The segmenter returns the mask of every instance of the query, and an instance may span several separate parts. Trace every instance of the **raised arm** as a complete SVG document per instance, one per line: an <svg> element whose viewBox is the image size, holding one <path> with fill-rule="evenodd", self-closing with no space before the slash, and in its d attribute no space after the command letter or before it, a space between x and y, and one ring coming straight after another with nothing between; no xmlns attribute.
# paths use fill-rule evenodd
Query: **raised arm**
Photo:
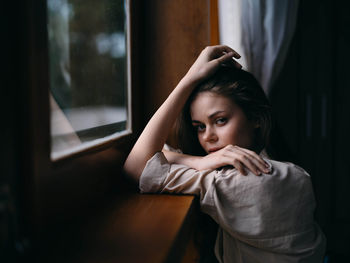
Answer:
<svg viewBox="0 0 350 263"><path fill-rule="evenodd" d="M161 106L156 112L148 123L132 149L124 165L124 171L136 180L138 180L148 160L157 152L161 151L166 140L169 134L170 130L188 98L195 87L204 79L214 74L220 65L226 63L233 63L240 67L240 65L232 59L233 57L238 58L241 56L229 47L220 45L221 46L206 47L201 53L190 69L184 77Z"/></svg>

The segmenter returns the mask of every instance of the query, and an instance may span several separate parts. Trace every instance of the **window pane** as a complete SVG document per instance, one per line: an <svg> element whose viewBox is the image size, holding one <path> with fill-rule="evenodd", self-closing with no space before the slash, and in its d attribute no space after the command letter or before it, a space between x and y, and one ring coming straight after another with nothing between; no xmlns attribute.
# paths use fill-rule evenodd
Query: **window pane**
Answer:
<svg viewBox="0 0 350 263"><path fill-rule="evenodd" d="M128 89L127 31L126 6L123 0L47 0L48 12L48 24L49 46L51 122L51 139L52 145L51 157L55 159L103 142L126 132L129 128L128 115Z"/></svg>

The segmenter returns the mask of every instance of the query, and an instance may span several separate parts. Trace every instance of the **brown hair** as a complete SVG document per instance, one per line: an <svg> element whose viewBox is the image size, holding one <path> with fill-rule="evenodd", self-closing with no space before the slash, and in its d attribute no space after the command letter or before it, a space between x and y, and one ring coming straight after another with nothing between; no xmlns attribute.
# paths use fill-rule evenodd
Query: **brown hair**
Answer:
<svg viewBox="0 0 350 263"><path fill-rule="evenodd" d="M185 154L198 155L202 156L206 154L199 143L195 129L192 126L190 111L190 107L193 101L200 92L211 92L229 98L240 107L245 114L248 120L252 121L259 125L255 130L254 142L251 150L260 153L268 144L272 124L271 115L271 106L261 86L251 73L243 70L225 66L221 66L215 74L203 82L193 91L185 105L178 120L177 131L179 147Z"/></svg>

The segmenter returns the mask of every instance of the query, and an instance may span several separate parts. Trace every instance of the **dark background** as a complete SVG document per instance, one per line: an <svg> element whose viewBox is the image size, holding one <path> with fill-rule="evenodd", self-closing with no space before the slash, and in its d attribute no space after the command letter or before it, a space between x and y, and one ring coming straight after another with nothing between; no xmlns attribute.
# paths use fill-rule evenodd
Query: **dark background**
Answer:
<svg viewBox="0 0 350 263"><path fill-rule="evenodd" d="M350 106L349 102L350 94L349 64L350 54L350 19L348 6L345 2L337 1L300 1L300 5L296 33L293 41L283 70L271 93L270 97L276 122L273 139L273 148L279 153L278 157L283 160L288 160L298 164L307 170L311 175L317 201L316 218L327 236L328 242L328 252L331 258L337 262L347 262L349 258L348 250L350 246L350 207L348 201L348 195L350 183L350 156L349 152L350 140Z"/></svg>

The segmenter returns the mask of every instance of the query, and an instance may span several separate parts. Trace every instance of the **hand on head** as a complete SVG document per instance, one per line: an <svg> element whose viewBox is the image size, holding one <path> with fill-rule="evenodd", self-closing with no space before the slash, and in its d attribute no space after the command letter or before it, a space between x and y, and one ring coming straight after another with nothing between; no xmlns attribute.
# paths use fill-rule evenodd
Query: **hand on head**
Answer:
<svg viewBox="0 0 350 263"><path fill-rule="evenodd" d="M241 64L240 64L233 58L238 59L241 57L236 51L229 47L224 45L218 45L216 46L209 46L204 49L189 70L185 77L190 79L195 82L199 82L206 78L207 78L214 74L218 68L222 65L227 66L233 66L238 68L242 68Z"/></svg>

